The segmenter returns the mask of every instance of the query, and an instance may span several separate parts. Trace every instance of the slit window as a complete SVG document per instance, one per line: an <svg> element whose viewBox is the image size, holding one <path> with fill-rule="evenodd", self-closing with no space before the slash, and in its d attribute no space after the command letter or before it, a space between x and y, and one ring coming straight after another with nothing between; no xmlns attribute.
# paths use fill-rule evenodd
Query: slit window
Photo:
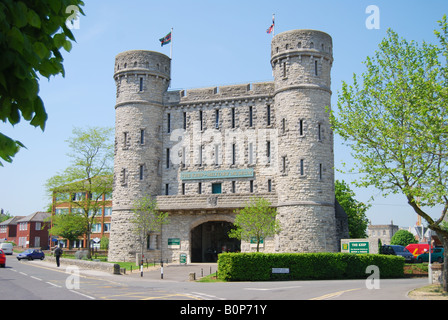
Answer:
<svg viewBox="0 0 448 320"><path fill-rule="evenodd" d="M171 115L169 112L167 115L167 133L170 133L171 131Z"/></svg>
<svg viewBox="0 0 448 320"><path fill-rule="evenodd" d="M231 127L234 128L235 128L235 108L231 108Z"/></svg>
<svg viewBox="0 0 448 320"><path fill-rule="evenodd" d="M166 167L167 169L170 168L170 148L167 148L166 151Z"/></svg>
<svg viewBox="0 0 448 320"><path fill-rule="evenodd" d="M139 82L139 91L142 92L143 90L143 79L144 78L140 77Z"/></svg>
<svg viewBox="0 0 448 320"><path fill-rule="evenodd" d="M249 108L249 127L252 127L253 125L253 108L251 105Z"/></svg>

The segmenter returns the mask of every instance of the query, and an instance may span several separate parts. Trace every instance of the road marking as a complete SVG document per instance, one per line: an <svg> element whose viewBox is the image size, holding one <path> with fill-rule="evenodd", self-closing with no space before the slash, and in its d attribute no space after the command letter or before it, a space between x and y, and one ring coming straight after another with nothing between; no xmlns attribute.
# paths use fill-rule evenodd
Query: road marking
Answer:
<svg viewBox="0 0 448 320"><path fill-rule="evenodd" d="M346 293L352 291L360 290L362 288L356 288L354 289L350 289L336 292L327 294L322 296L309 299L310 300L323 300L333 298L342 295L344 293Z"/></svg>
<svg viewBox="0 0 448 320"><path fill-rule="evenodd" d="M59 288L63 288L61 286L54 284L50 282L46 282L46 283Z"/></svg>
<svg viewBox="0 0 448 320"><path fill-rule="evenodd" d="M204 299L205 300L211 300L216 299L221 300L225 300L224 298L220 298L216 296L203 293L197 292L191 292L191 295L195 297Z"/></svg>
<svg viewBox="0 0 448 320"><path fill-rule="evenodd" d="M32 278L36 280L43 281L42 279L32 276L29 276Z"/></svg>
<svg viewBox="0 0 448 320"><path fill-rule="evenodd" d="M97 299L93 297L79 292L74 290L69 290L69 291L77 294L88 298L93 300Z"/></svg>
<svg viewBox="0 0 448 320"><path fill-rule="evenodd" d="M23 275L28 276L26 273L22 272L19 271L19 273Z"/></svg>
<svg viewBox="0 0 448 320"><path fill-rule="evenodd" d="M301 286L290 286L288 287L283 287L265 288L244 288L245 290L262 291L271 291L287 289L291 289L303 287Z"/></svg>

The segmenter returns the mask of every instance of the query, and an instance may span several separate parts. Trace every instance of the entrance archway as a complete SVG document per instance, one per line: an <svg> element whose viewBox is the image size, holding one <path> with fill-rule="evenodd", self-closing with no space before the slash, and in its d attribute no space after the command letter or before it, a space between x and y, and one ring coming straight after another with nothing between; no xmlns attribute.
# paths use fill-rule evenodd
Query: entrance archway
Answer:
<svg viewBox="0 0 448 320"><path fill-rule="evenodd" d="M224 221L210 221L199 225L191 230L191 262L217 262L217 255L222 252L231 252L240 251L241 241L233 238L228 238L228 233L234 224Z"/></svg>

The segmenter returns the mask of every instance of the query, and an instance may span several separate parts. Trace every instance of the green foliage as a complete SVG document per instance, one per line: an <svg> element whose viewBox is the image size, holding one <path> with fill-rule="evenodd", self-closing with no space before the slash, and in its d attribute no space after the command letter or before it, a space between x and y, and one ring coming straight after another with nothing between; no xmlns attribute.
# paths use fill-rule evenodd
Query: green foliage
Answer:
<svg viewBox="0 0 448 320"><path fill-rule="evenodd" d="M143 247L146 240L147 235L151 232L157 233L161 231L161 226L165 224L169 223L168 213L163 212L158 210L157 204L157 200L153 197L149 196L145 196L135 201L133 209L134 214L131 220L134 226L134 232L139 238L141 246L143 252Z"/></svg>
<svg viewBox="0 0 448 320"><path fill-rule="evenodd" d="M56 235L69 240L71 243L87 232L88 226L85 221L82 215L70 213L55 215L52 218L52 222L53 226L49 230L50 235Z"/></svg>
<svg viewBox="0 0 448 320"><path fill-rule="evenodd" d="M404 258L397 256L389 256L373 254L324 253L305 253L301 254L293 253L276 254L254 253L223 253L218 256L218 274L220 279L230 281L258 281L281 280L313 280L336 279L362 279L367 277L366 268L371 265L378 266L381 278L396 278L403 277L404 263ZM272 274L272 268L289 268L290 274Z"/></svg>
<svg viewBox="0 0 448 320"><path fill-rule="evenodd" d="M448 211L448 181L446 173L448 169L448 110L446 102L448 98L448 23L445 15L439 23L440 31L435 32L439 40L439 44L419 43L401 38L392 30L387 30L387 36L379 45L379 49L373 57L366 57L366 71L359 77L354 74L352 86L344 82L338 98L338 113L332 113L330 118L334 130L352 148L352 155L357 163L354 169L361 177L355 184L364 187L372 186L382 191L384 195L402 193L414 211L428 221L428 226L448 240L448 233L440 225ZM425 211L425 207L442 206L441 218L435 220Z"/></svg>
<svg viewBox="0 0 448 320"><path fill-rule="evenodd" d="M336 180L335 185L335 192L336 198L338 202L344 210L348 217L349 233L350 238L366 238L367 234L368 220L366 216L366 213L370 206L356 200L354 192L350 188L344 181L340 181Z"/></svg>
<svg viewBox="0 0 448 320"><path fill-rule="evenodd" d="M257 253L259 250L259 245L261 240L279 233L281 228L279 223L276 219L277 212L275 208L271 207L271 203L267 200L263 198L258 198L254 197L250 201L241 211L235 211L236 215L234 223L235 229L230 230L228 236L231 238L236 238L240 240L250 241L253 237L257 242Z"/></svg>
<svg viewBox="0 0 448 320"><path fill-rule="evenodd" d="M112 140L113 128L94 127L85 129L73 128L73 136L67 140L72 152L68 154L71 160L71 165L62 172L48 179L46 186L47 191L51 197L55 196L58 203L69 203L71 207L71 212L83 218L88 242L90 241L91 227L95 222L95 218L105 204L102 195L111 193L113 185L113 149L114 145Z"/></svg>
<svg viewBox="0 0 448 320"><path fill-rule="evenodd" d="M406 230L399 230L392 236L391 241L391 245L398 245L405 246L405 247L410 244L414 244L419 242L415 239L415 236L410 232Z"/></svg>
<svg viewBox="0 0 448 320"><path fill-rule="evenodd" d="M34 127L39 127L44 130L47 117L43 101L39 96L39 74L46 78L60 74L65 75L63 64L63 58L60 50L70 51L72 47L71 41L75 41L73 34L65 24L72 12L66 9L70 6L76 6L83 15L81 7L85 4L80 0L40 0L30 1L0 0L0 121L8 122L12 125L19 123L22 117ZM20 142L12 139L0 133L0 158L8 162L12 162L12 158L24 145Z"/></svg>

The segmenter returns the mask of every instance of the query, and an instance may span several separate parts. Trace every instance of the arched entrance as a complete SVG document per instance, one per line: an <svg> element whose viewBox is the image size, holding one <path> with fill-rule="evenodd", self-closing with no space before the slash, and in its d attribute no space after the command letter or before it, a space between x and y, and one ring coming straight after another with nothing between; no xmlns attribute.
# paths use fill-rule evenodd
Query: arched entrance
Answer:
<svg viewBox="0 0 448 320"><path fill-rule="evenodd" d="M231 252L240 251L241 241L233 238L228 238L228 233L234 224L224 221L210 221L201 224L191 230L191 262L217 262L217 255L222 252Z"/></svg>

